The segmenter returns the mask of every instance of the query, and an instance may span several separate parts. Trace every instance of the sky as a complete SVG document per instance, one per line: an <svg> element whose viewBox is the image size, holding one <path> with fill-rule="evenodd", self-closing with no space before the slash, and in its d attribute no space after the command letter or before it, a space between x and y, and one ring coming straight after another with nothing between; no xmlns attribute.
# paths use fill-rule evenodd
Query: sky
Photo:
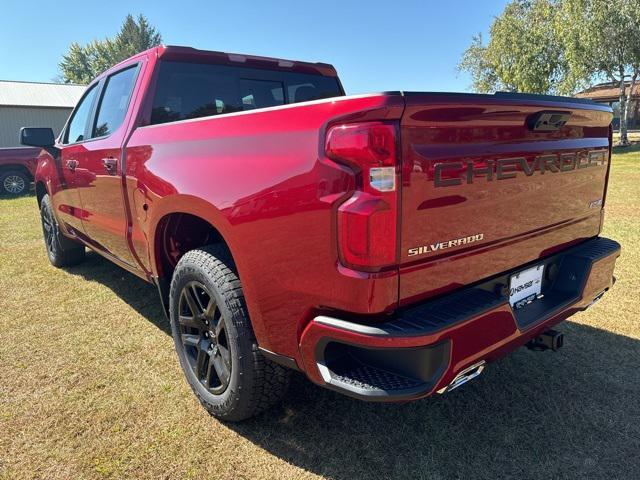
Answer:
<svg viewBox="0 0 640 480"><path fill-rule="evenodd" d="M50 82L59 75L58 63L72 42L83 43L115 35L127 13L144 14L161 33L165 44L190 46L203 49L330 63L336 67L347 93L352 94L390 90L445 91L469 91L470 77L455 68L474 34L481 32L486 35L493 20L504 8L506 0L473 0L433 1L388 0L348 1L325 0L321 2L305 0L204 1L114 0L102 3L71 0L24 1L0 0L2 19L0 31L0 79Z"/></svg>

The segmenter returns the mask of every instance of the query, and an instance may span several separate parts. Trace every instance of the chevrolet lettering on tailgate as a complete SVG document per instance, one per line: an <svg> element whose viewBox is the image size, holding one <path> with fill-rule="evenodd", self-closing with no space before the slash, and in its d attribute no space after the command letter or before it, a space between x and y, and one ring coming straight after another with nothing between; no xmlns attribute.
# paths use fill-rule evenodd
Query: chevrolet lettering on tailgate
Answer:
<svg viewBox="0 0 640 480"><path fill-rule="evenodd" d="M488 160L481 165L477 164L472 161L446 162L436 164L434 168L434 182L436 187L444 187L460 185L464 183L472 184L479 176L487 181L498 180L512 179L523 173L527 176L531 176L535 173L545 174L545 172L556 173L567 172L579 169L601 166L606 163L605 151L593 151L588 152L543 155L535 157L534 161L530 163L523 157Z"/></svg>

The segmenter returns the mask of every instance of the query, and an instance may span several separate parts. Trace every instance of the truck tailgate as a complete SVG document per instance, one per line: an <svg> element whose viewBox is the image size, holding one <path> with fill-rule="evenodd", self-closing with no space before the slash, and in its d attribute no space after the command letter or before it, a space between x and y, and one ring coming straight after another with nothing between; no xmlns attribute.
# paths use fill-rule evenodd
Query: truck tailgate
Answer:
<svg viewBox="0 0 640 480"><path fill-rule="evenodd" d="M399 300L401 305L433 296L520 266L599 234L609 162L611 110L607 107L570 99L512 94L482 95L405 93L406 107L401 121L402 175Z"/></svg>

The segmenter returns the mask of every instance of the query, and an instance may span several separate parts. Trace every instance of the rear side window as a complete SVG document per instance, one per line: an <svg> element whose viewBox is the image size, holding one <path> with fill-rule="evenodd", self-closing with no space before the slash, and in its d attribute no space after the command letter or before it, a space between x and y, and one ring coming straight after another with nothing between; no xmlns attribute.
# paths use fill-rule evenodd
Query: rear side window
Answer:
<svg viewBox="0 0 640 480"><path fill-rule="evenodd" d="M88 120L97 91L97 85L93 85L84 96L74 111L66 129L63 141L64 144L75 143L83 141Z"/></svg>
<svg viewBox="0 0 640 480"><path fill-rule="evenodd" d="M106 136L114 132L122 123L126 114L130 98L136 79L137 66L133 66L108 77L104 88L91 138Z"/></svg>
<svg viewBox="0 0 640 480"><path fill-rule="evenodd" d="M151 119L151 123L155 124L269 107L291 103L338 96L342 94L336 78L318 75L220 65L166 61L161 63L158 78Z"/></svg>

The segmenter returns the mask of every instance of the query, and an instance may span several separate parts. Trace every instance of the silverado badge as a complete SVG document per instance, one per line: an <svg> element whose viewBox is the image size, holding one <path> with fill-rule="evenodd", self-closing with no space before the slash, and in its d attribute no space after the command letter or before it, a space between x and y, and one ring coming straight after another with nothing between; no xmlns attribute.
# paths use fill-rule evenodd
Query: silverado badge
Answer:
<svg viewBox="0 0 640 480"><path fill-rule="evenodd" d="M482 233L454 239L446 241L421 246L408 249L408 256L414 256L437 252L443 250L454 247L459 247L483 240L484 236L483 232Z"/></svg>

